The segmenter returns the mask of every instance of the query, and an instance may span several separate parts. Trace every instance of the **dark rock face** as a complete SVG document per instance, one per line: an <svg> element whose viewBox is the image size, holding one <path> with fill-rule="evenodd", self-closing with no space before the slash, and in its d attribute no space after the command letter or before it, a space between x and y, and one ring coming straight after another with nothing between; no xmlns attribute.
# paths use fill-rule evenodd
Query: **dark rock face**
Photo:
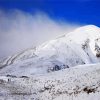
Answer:
<svg viewBox="0 0 100 100"><path fill-rule="evenodd" d="M56 64L54 68L53 66L53 71L56 71L61 70L61 67L57 65Z"/></svg>
<svg viewBox="0 0 100 100"><path fill-rule="evenodd" d="M100 57L100 48L96 42L95 45L95 49L97 58L98 57Z"/></svg>
<svg viewBox="0 0 100 100"><path fill-rule="evenodd" d="M69 68L69 66L67 65L55 65L54 67L50 68L48 68L48 72L58 71L59 70Z"/></svg>

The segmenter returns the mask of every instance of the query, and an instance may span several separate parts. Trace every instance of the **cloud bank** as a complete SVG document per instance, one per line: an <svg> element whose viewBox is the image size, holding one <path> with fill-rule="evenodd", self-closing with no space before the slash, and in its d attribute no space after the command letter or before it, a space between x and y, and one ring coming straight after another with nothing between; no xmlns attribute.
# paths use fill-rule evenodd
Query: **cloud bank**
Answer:
<svg viewBox="0 0 100 100"><path fill-rule="evenodd" d="M61 35L68 33L70 31L71 31L80 26L79 24L75 24L66 22L59 20L59 21L51 19L49 16L44 13L38 12L34 14L31 14L23 12L18 10L10 11L6 11L0 10L0 58L2 58L6 57L15 53L31 47L33 47L42 44L42 43L51 39L53 39L60 36Z"/></svg>

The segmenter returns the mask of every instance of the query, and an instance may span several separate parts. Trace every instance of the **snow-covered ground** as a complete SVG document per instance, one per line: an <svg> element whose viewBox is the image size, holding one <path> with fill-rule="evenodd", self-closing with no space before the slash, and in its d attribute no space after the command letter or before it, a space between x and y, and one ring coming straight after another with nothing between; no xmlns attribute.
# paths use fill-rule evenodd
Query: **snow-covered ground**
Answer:
<svg viewBox="0 0 100 100"><path fill-rule="evenodd" d="M100 32L100 28L93 25L86 25L88 26L81 27L56 39L47 42L35 48L32 48L22 52L9 57L1 61L0 62L0 100L53 100L92 100L90 99L96 100L100 100L100 63Z"/></svg>
<svg viewBox="0 0 100 100"><path fill-rule="evenodd" d="M26 76L21 77L15 76L1 76L0 79L0 100L92 100L100 100L100 64L95 64L91 65L82 66L84 65L82 65L74 67L67 69L60 70L55 72L48 73L43 75L34 75L30 77L24 77Z"/></svg>

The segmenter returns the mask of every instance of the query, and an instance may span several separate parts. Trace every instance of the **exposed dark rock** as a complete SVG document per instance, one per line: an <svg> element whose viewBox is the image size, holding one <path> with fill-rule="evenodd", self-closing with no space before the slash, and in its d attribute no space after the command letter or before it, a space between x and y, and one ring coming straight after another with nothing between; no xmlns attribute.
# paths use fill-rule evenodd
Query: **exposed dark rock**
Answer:
<svg viewBox="0 0 100 100"><path fill-rule="evenodd" d="M87 93L88 93L88 94L93 92L94 94L95 92L95 88L92 88L86 87L82 90Z"/></svg>
<svg viewBox="0 0 100 100"><path fill-rule="evenodd" d="M16 77L18 76L12 75L8 75L10 74L6 75L6 77L18 78Z"/></svg>
<svg viewBox="0 0 100 100"><path fill-rule="evenodd" d="M19 78L30 78L27 76L22 76Z"/></svg>

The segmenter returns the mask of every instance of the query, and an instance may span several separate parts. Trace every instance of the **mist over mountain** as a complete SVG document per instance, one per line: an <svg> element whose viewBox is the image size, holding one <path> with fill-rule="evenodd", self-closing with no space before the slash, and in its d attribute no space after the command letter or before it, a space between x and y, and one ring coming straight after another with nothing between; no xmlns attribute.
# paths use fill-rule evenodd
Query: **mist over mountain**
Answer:
<svg viewBox="0 0 100 100"><path fill-rule="evenodd" d="M7 10L9 11L0 10L0 58L4 58L11 55L24 50L28 48L34 47L39 45L43 43L44 42L57 37L64 34L69 32L80 26L81 25L77 23L65 22L67 21L57 20L57 21L48 16L47 14L43 12L39 12L39 11L35 13L31 14L30 13L19 10Z"/></svg>

